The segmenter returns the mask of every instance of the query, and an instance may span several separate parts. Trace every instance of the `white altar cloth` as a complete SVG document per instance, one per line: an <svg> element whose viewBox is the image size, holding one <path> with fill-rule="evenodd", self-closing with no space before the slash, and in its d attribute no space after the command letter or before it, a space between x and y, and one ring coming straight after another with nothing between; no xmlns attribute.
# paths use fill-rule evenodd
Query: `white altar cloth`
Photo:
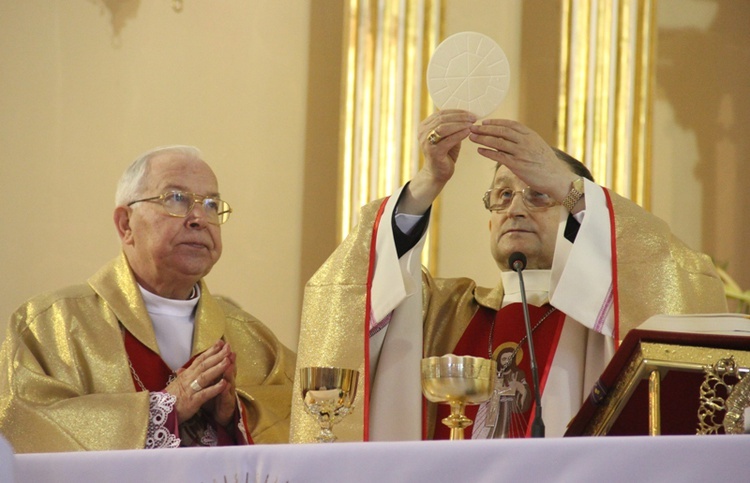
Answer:
<svg viewBox="0 0 750 483"><path fill-rule="evenodd" d="M381 482L386 481L423 482L450 482L589 481L626 482L719 481L723 483L750 481L750 435L724 435L720 436L598 437L479 441L433 441L419 442L262 445L247 447L197 448L15 455L16 483L39 482L207 482Z"/></svg>
<svg viewBox="0 0 750 483"><path fill-rule="evenodd" d="M14 476L15 472L15 461L12 449L8 442L0 434L0 483L13 482L15 478Z"/></svg>

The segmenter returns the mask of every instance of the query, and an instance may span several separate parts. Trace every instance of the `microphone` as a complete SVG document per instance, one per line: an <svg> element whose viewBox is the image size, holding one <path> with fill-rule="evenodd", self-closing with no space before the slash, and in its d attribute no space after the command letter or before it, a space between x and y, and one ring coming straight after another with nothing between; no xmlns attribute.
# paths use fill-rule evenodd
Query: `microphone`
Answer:
<svg viewBox="0 0 750 483"><path fill-rule="evenodd" d="M510 255L508 264L514 271L518 273L520 286L525 326L529 351L530 363L532 374L534 389L534 396L536 403L536 409L531 428L531 437L538 438L544 438L545 428L542 416L542 408L539 384L538 369L537 360L535 354L530 320L522 271L525 269L527 261L526 256L520 252L515 252Z"/></svg>

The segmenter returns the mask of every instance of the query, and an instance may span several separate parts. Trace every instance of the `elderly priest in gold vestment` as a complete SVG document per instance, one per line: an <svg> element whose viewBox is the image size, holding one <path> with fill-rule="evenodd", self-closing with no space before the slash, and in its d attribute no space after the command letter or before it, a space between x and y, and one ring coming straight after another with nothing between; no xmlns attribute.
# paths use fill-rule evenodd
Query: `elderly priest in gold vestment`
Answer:
<svg viewBox="0 0 750 483"><path fill-rule="evenodd" d="M83 284L32 298L12 315L0 356L0 430L17 452L38 452L207 446L261 443L282 443L288 440L291 389L295 356L261 322L229 301L211 294L203 279L222 254L221 227L232 211L220 197L216 176L195 147L172 146L150 151L137 159L125 172L117 187L114 222L122 243L122 253Z"/></svg>
<svg viewBox="0 0 750 483"><path fill-rule="evenodd" d="M418 137L426 162L412 180L389 198L364 206L357 227L308 283L305 292L298 358L298 367L329 365L359 369L364 383L355 401L356 411L336 425L336 435L343 440L408 440L448 438L448 428L440 422L449 409L423 400L420 385L420 358L451 353L492 358L498 362L497 388L490 401L466 409L474 424L466 429L466 438L501 438L529 436L534 406L527 338L520 303L518 275L509 269L509 255L523 252L529 262L524 276L530 314L531 330L539 368L539 382L547 436L562 436L626 333L653 314L726 312L723 286L709 258L688 248L671 234L666 224L626 199L594 183L584 165L547 145L536 132L515 121L495 119L476 123L476 116L456 109L433 113L420 124ZM490 251L500 271L496 287L480 288L469 278L438 279L421 270L420 255L432 203L460 166L458 155L461 148L478 148L479 153L497 164L483 200L489 215ZM292 441L310 441L316 436L314 421L305 413L299 398L292 400ZM482 203L481 194L466 193Z"/></svg>

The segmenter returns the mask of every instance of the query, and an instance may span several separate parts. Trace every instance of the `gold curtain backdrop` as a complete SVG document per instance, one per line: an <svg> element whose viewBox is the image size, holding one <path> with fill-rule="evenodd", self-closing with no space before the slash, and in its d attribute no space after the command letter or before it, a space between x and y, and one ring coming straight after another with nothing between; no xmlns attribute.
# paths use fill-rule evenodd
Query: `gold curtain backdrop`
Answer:
<svg viewBox="0 0 750 483"><path fill-rule="evenodd" d="M342 241L357 222L358 209L368 202L388 195L411 178L420 167L420 152L416 136L417 123L431 112L432 104L427 93L424 75L430 56L440 39L440 0L350 0L346 6L345 19L345 38L343 102L339 185L340 205L338 241ZM429 257L431 250L429 244L425 254ZM437 223L432 223L431 232L436 229Z"/></svg>
<svg viewBox="0 0 750 483"><path fill-rule="evenodd" d="M562 34L558 126L558 146L581 160L591 169L596 181L631 199L645 208L650 210L650 183L652 112L652 103L654 79L655 23L654 0L562 0Z"/></svg>

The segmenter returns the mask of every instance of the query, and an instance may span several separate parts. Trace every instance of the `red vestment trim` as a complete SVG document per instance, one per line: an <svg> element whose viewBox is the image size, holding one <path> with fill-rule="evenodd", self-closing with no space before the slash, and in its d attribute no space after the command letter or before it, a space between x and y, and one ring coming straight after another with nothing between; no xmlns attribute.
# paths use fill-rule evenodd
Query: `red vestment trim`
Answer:
<svg viewBox="0 0 750 483"><path fill-rule="evenodd" d="M552 346L549 352L554 355L548 359L547 363L543 369L540 378L540 395L543 395L545 389L552 363L558 347L564 323L559 323L557 326L557 331L553 339ZM536 411L537 401L534 401L531 408L531 414L535 414ZM527 439L531 437L531 425L529 425L527 429L526 435ZM565 318L563 313L563 322ZM551 316L555 316L558 314L554 314Z"/></svg>
<svg viewBox="0 0 750 483"><path fill-rule="evenodd" d="M244 433L247 439L248 445L254 445L254 442L251 436L251 432L248 426L249 417L245 408L243 404L239 404L239 413L240 413L239 417L244 429Z"/></svg>
<svg viewBox="0 0 750 483"><path fill-rule="evenodd" d="M162 359L159 355L154 352L142 343L124 328L124 341L126 350L133 370L131 373L136 391L142 391L143 389L135 377L140 379L145 389L151 392L159 392L165 389L173 372ZM191 359L186 365L190 365Z"/></svg>
<svg viewBox="0 0 750 483"><path fill-rule="evenodd" d="M380 206L374 222L369 254L369 261L366 290L366 301L364 323L364 379L363 383L364 387L363 408L363 441L369 441L369 425L370 387L369 347L370 341L370 326L371 310L372 286L376 257L376 250L377 234L380 222L387 202L389 198L385 198Z"/></svg>
<svg viewBox="0 0 750 483"><path fill-rule="evenodd" d="M613 331L615 350L619 349L620 343L620 319L619 296L618 284L617 263L616 232L614 210L610 194L608 190L603 188L610 219L611 251L612 276L614 307L614 329Z"/></svg>

